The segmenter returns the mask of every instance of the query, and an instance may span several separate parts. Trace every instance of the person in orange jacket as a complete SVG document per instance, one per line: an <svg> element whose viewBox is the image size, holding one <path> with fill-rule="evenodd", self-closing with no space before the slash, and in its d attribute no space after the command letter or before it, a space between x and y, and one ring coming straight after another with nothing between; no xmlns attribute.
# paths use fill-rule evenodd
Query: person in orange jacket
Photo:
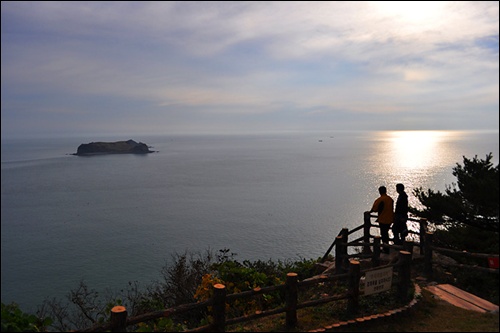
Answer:
<svg viewBox="0 0 500 333"><path fill-rule="evenodd" d="M378 221L380 228L381 238L383 243L389 245L389 231L392 224L394 220L394 201L391 197L387 195L387 190L385 186L380 186L378 190L380 195L380 197L375 200L371 209L370 212L378 212L378 219L375 221ZM389 248L383 248L383 253L389 253Z"/></svg>

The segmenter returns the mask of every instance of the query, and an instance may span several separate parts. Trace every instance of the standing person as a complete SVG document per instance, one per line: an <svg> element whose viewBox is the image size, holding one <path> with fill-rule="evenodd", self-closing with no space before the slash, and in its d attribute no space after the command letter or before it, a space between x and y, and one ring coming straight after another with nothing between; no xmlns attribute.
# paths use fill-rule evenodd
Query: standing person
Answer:
<svg viewBox="0 0 500 333"><path fill-rule="evenodd" d="M402 245L405 239L408 234L407 226L408 212L408 197L404 189L404 185L399 182L396 186L397 193L399 194L396 203L394 218L394 223L392 229L394 236L394 244L398 245Z"/></svg>
<svg viewBox="0 0 500 333"><path fill-rule="evenodd" d="M394 206L394 202L392 198L387 195L387 190L385 186L380 186L378 190L380 195L380 197L375 200L371 209L370 212L378 212L378 220L381 234L381 238L383 243L389 245L389 230L393 222L394 216L394 211L393 213ZM383 250L384 253L389 253L389 249L384 247Z"/></svg>

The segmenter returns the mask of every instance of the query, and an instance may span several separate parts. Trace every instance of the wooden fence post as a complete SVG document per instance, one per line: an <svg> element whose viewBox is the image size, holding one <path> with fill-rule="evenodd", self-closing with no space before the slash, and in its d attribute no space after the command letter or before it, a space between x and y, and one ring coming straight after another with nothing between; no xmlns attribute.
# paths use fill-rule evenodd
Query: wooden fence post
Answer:
<svg viewBox="0 0 500 333"><path fill-rule="evenodd" d="M360 274L361 276L360 269L360 262L356 260L351 260L349 267L349 292L348 290L349 295L347 309L350 314L354 314L358 312L359 302L359 292Z"/></svg>
<svg viewBox="0 0 500 333"><path fill-rule="evenodd" d="M409 298L408 292L411 282L411 264L412 262L411 257L411 253L407 251L399 251L399 259L400 263L398 275L399 279L398 289L400 300L405 303Z"/></svg>
<svg viewBox="0 0 500 333"><path fill-rule="evenodd" d="M298 293L298 274L292 272L287 274L286 281L286 325L287 329L292 329L296 327L297 321L297 315Z"/></svg>
<svg viewBox="0 0 500 333"><path fill-rule="evenodd" d="M363 242L366 243L370 243L370 238L371 220L370 213L371 212L368 211L364 212L364 216L363 235ZM363 253L367 254L371 253L371 251L369 245L364 245L363 249Z"/></svg>
<svg viewBox="0 0 500 333"><path fill-rule="evenodd" d="M126 328L127 312L126 308L123 306L114 306L111 310L110 319L111 327L111 331L114 332L126 332Z"/></svg>
<svg viewBox="0 0 500 333"><path fill-rule="evenodd" d="M433 252L432 254L433 238L433 233L431 232L426 232L425 235L424 266L424 270L425 274L428 279L432 279L433 275L432 260Z"/></svg>
<svg viewBox="0 0 500 333"><path fill-rule="evenodd" d="M425 248L425 235L427 231L427 219L423 218L422 217L419 221L420 231L419 233L420 239L419 238L420 244L420 253L421 255L424 254Z"/></svg>
<svg viewBox="0 0 500 333"><path fill-rule="evenodd" d="M214 290L213 315L213 327L214 331L219 332L225 332L225 316L226 294L226 290L225 285L221 284L214 284Z"/></svg>
<svg viewBox="0 0 500 333"><path fill-rule="evenodd" d="M340 274L344 273L343 262L343 253L342 244L343 239L342 235L338 235L340 236L337 236L335 242L336 242L335 253L335 274Z"/></svg>
<svg viewBox="0 0 500 333"><path fill-rule="evenodd" d="M348 240L348 232L349 234L348 228L342 228L341 232L342 238L342 244L341 248L342 248L343 261L343 266L347 268L349 264L349 260L347 256L348 254L348 244L347 246Z"/></svg>
<svg viewBox="0 0 500 333"><path fill-rule="evenodd" d="M414 243L413 241L409 241L405 240L403 244L404 250L410 252L413 256L413 251Z"/></svg>
<svg viewBox="0 0 500 333"><path fill-rule="evenodd" d="M374 236L373 246L372 265L374 267L378 267L380 264L380 255L381 251L380 250L381 236Z"/></svg>

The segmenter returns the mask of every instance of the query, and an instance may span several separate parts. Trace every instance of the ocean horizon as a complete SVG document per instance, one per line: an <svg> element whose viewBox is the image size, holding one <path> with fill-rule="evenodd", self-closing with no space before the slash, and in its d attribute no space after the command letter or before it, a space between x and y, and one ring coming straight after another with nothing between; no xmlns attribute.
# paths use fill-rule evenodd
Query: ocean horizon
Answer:
<svg viewBox="0 0 500 333"><path fill-rule="evenodd" d="M160 270L177 253L227 249L236 254L235 260L296 260L322 257L342 227L353 228L363 223L363 214L378 196L378 186L386 185L389 195L396 199L395 183L404 183L411 205L419 206L411 191L419 187L442 191L457 181L451 169L464 158L483 158L491 152L497 165L499 158L499 131L332 131L323 132L228 135L154 135L3 139L1 153L2 303L17 302L24 311L33 311L47 298L63 298L82 281L99 292L124 289L130 281L137 281L143 286L161 278ZM82 157L73 155L79 144L100 141L123 141L129 139L145 143L156 153L140 155L118 154Z"/></svg>

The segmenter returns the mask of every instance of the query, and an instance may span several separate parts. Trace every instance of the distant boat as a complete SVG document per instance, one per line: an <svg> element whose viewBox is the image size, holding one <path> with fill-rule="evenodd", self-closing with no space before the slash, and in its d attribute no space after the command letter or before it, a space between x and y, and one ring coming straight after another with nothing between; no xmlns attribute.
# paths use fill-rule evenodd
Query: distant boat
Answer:
<svg viewBox="0 0 500 333"><path fill-rule="evenodd" d="M323 142L323 140L318 140L319 142Z"/></svg>

